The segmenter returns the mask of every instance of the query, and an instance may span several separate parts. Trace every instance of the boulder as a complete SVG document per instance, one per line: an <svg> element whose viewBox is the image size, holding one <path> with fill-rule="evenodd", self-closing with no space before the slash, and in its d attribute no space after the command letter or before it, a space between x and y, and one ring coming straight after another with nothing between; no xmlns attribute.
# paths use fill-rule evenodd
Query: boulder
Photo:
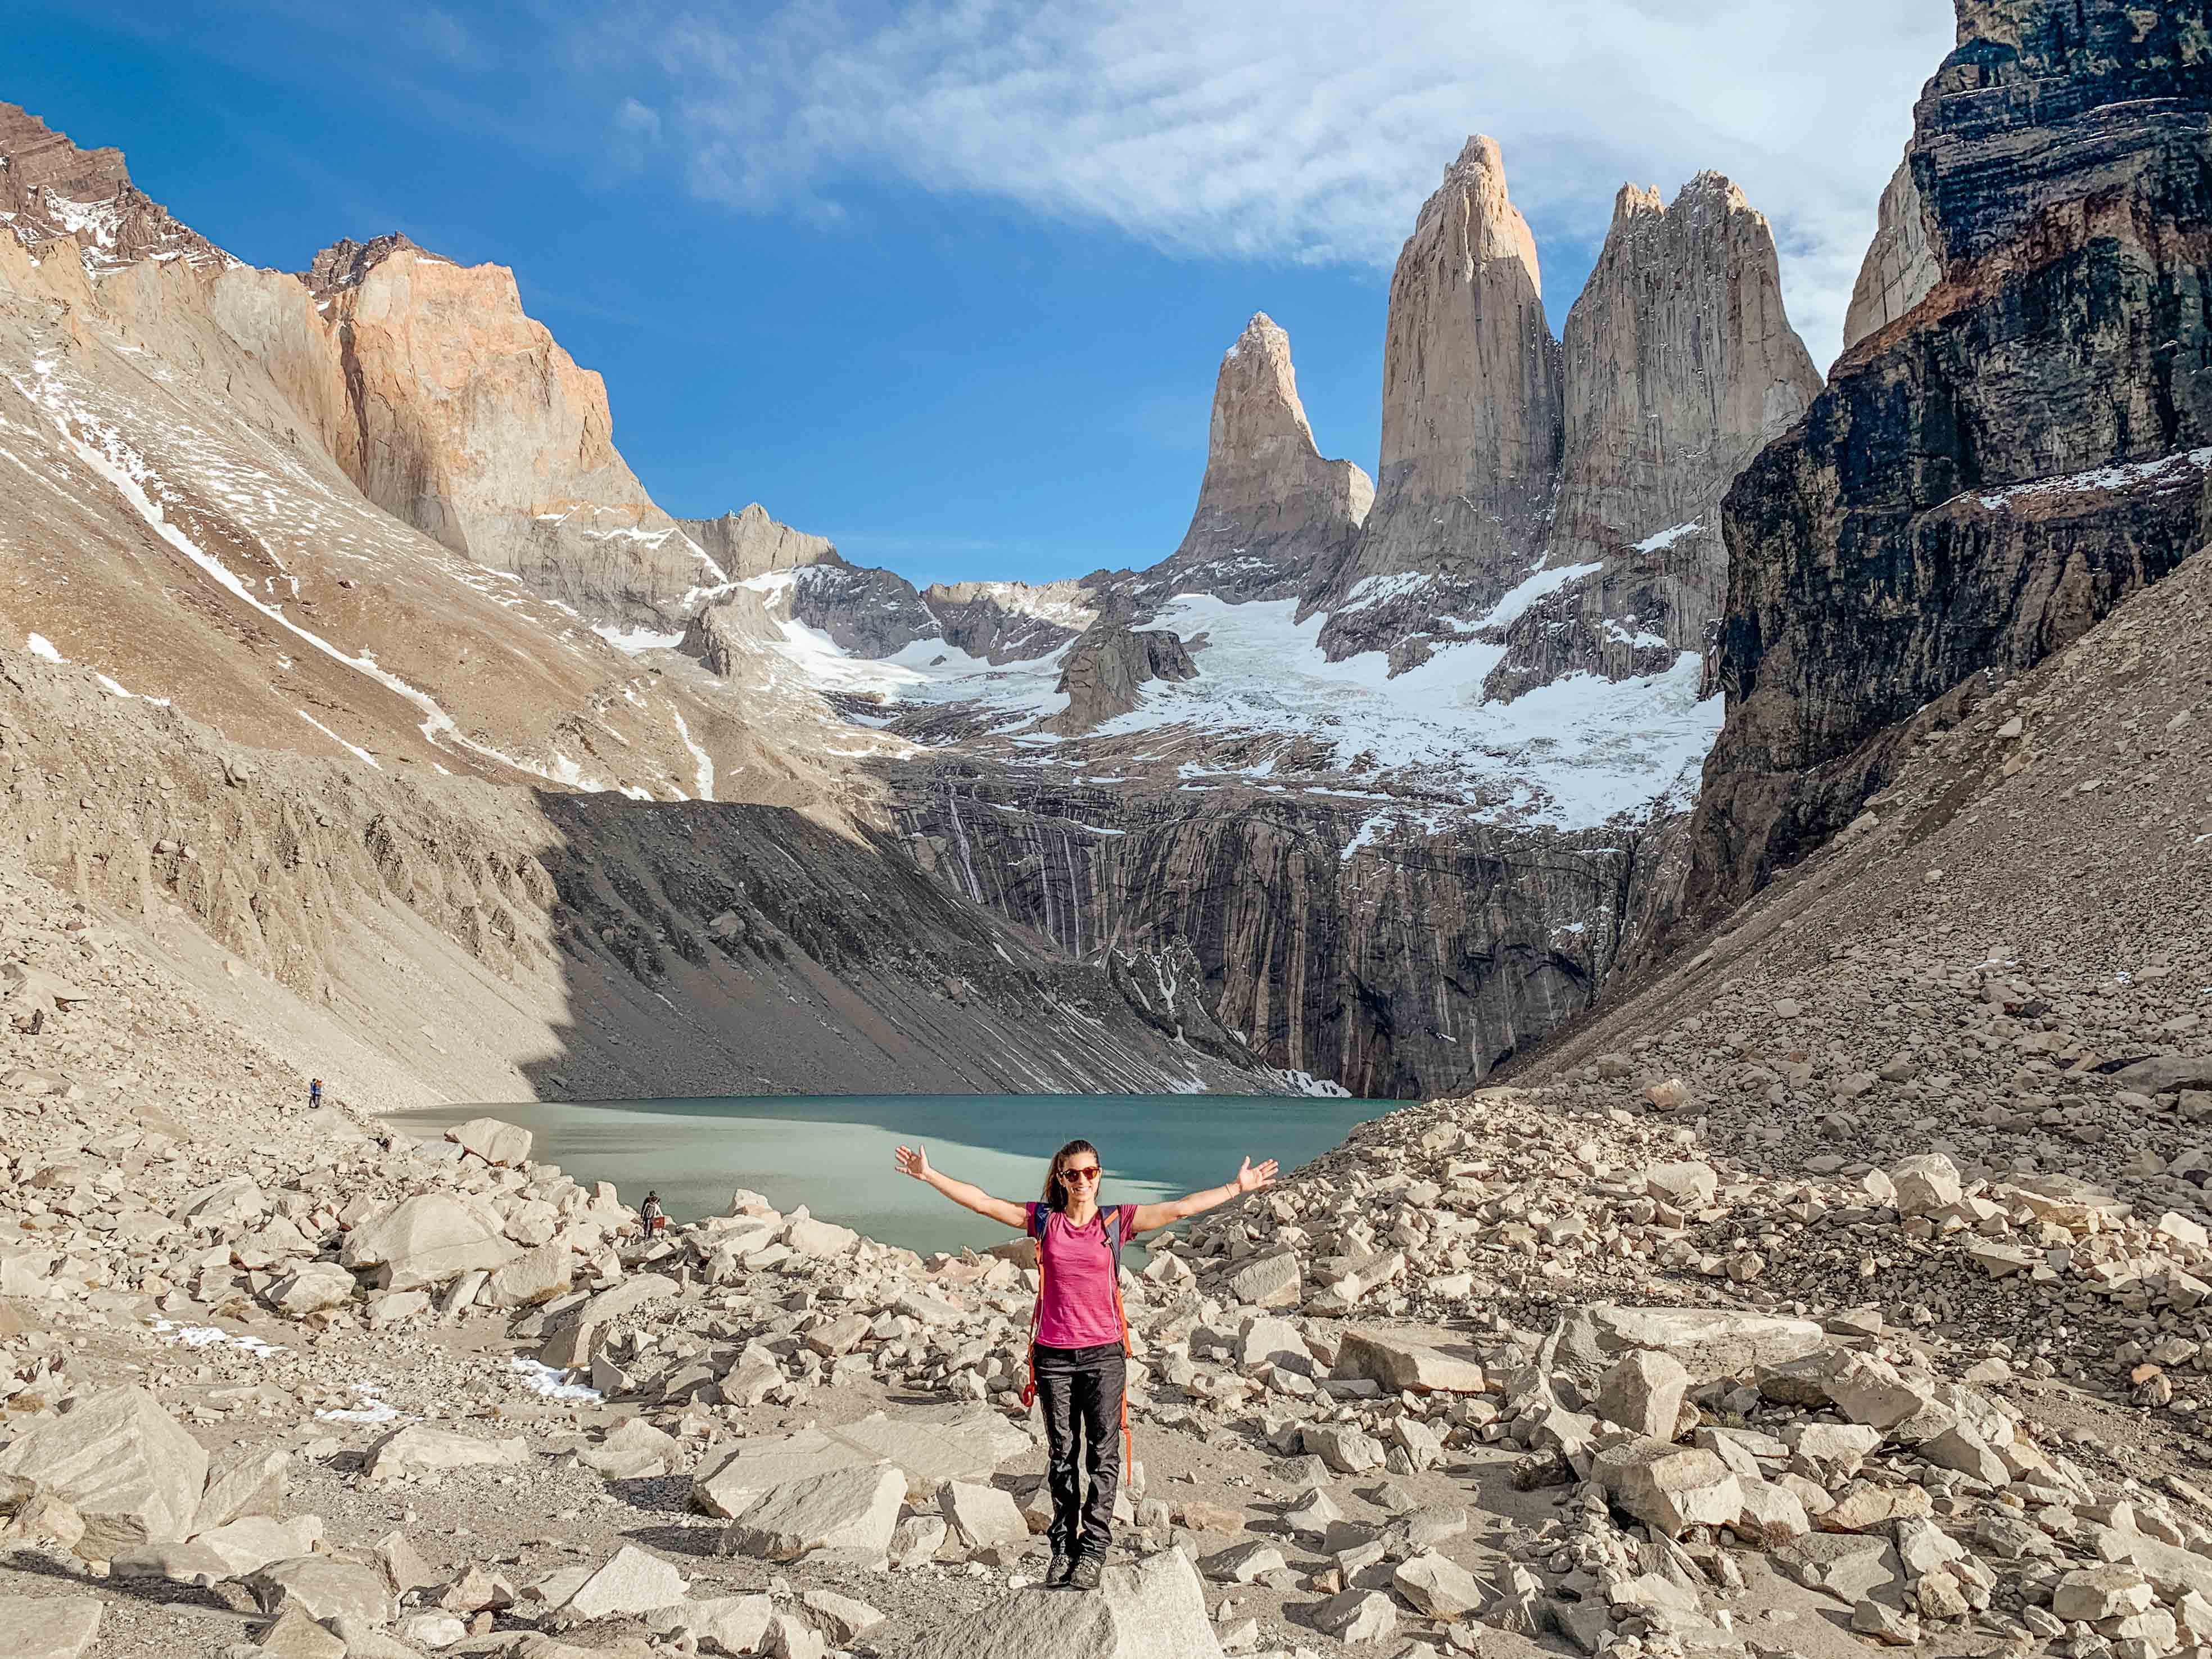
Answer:
<svg viewBox="0 0 2212 1659"><path fill-rule="evenodd" d="M191 1541L192 1547L210 1551L225 1564L226 1577L244 1577L272 1563L311 1554L324 1534L322 1518L311 1514L281 1522L266 1516L246 1516L197 1535Z"/></svg>
<svg viewBox="0 0 2212 1659"><path fill-rule="evenodd" d="M1380 1442L1356 1427L1342 1424L1310 1424L1300 1431L1305 1449L1320 1456L1331 1470L1343 1474L1357 1474L1382 1466L1387 1454Z"/></svg>
<svg viewBox="0 0 2212 1659"><path fill-rule="evenodd" d="M946 1483L939 1495L941 1511L961 1543L971 1553L1001 1545L1020 1546L1029 1536L1028 1524L1010 1493L991 1486L954 1480Z"/></svg>
<svg viewBox="0 0 2212 1659"><path fill-rule="evenodd" d="M497 1270L516 1254L496 1224L476 1210L442 1193L426 1193L405 1200L390 1212L363 1224L348 1235L340 1260L349 1268L377 1268L379 1289L398 1290L434 1286L471 1269Z"/></svg>
<svg viewBox="0 0 2212 1659"><path fill-rule="evenodd" d="M1743 1509L1732 1525L1740 1536L1757 1548L1770 1549L1808 1534L1814 1528L1799 1496L1781 1485L1738 1474Z"/></svg>
<svg viewBox="0 0 2212 1659"><path fill-rule="evenodd" d="M137 1544L182 1539L196 1518L208 1469L208 1455L145 1389L125 1385L82 1399L68 1412L34 1422L0 1452L0 1475L21 1475L74 1508L83 1522L84 1532L76 1548L87 1559L105 1559Z"/></svg>
<svg viewBox="0 0 2212 1659"><path fill-rule="evenodd" d="M516 1166L527 1162L533 1141L532 1133L520 1127L487 1115L446 1129L444 1138L493 1165Z"/></svg>
<svg viewBox="0 0 2212 1659"><path fill-rule="evenodd" d="M1689 1525L1731 1525L1743 1511L1743 1493L1737 1478L1717 1454L1698 1447L1676 1447L1656 1439L1633 1439L1605 1447L1593 1459L1589 1478L1601 1487L1613 1505L1670 1537L1679 1536Z"/></svg>
<svg viewBox="0 0 2212 1659"><path fill-rule="evenodd" d="M906 1492L906 1476L890 1463L876 1463L804 1477L761 1492L721 1534L717 1548L721 1554L746 1554L775 1561L795 1560L817 1549L848 1550L878 1557L885 1556Z"/></svg>
<svg viewBox="0 0 2212 1659"><path fill-rule="evenodd" d="M244 1581L264 1613L279 1615L294 1607L319 1623L343 1616L358 1620L374 1627L390 1622L394 1608L382 1574L378 1569L324 1555L308 1554L264 1565Z"/></svg>
<svg viewBox="0 0 2212 1659"><path fill-rule="evenodd" d="M1220 1659L1222 1650L1206 1613L1203 1586L1188 1560L1180 1551L1168 1550L1130 1565L1108 1566L1097 1595L1073 1596L1012 1591L991 1596L977 1609L927 1629L906 1651L907 1659Z"/></svg>
<svg viewBox="0 0 2212 1659"><path fill-rule="evenodd" d="M1875 1535L1814 1532L1789 1542L1772 1551L1769 1558L1786 1574L1807 1588L1826 1591L1849 1604L1903 1583L1903 1569L1893 1546L1887 1540Z"/></svg>
<svg viewBox="0 0 2212 1659"><path fill-rule="evenodd" d="M188 1535L197 1535L245 1516L280 1516L287 1501L291 1458L282 1449L240 1446L212 1457Z"/></svg>
<svg viewBox="0 0 2212 1659"><path fill-rule="evenodd" d="M1322 1604L1311 1614L1315 1627L1347 1646L1387 1638L1395 1632L1397 1621L1396 1606L1386 1594L1354 1588L1344 1590Z"/></svg>
<svg viewBox="0 0 2212 1659"><path fill-rule="evenodd" d="M531 1460L527 1443L520 1437L498 1440L478 1439L418 1424L409 1425L384 1437L373 1447L364 1467L364 1478L374 1482L424 1472L475 1467L526 1468Z"/></svg>
<svg viewBox="0 0 2212 1659"><path fill-rule="evenodd" d="M851 1229L820 1221L809 1216L796 1216L787 1224L783 1240L795 1253L817 1257L836 1257L852 1251L859 1243L859 1234Z"/></svg>
<svg viewBox="0 0 2212 1659"><path fill-rule="evenodd" d="M673 1565L633 1545L625 1545L586 1579L564 1604L568 1611L586 1620L613 1616L646 1613L683 1600L688 1589L685 1579Z"/></svg>
<svg viewBox="0 0 2212 1659"><path fill-rule="evenodd" d="M234 1176L189 1194L176 1212L179 1219L199 1226L221 1227L255 1219L270 1211L270 1200L249 1176Z"/></svg>
<svg viewBox="0 0 2212 1659"><path fill-rule="evenodd" d="M257 1653L269 1659L347 1659L350 1645L296 1605L287 1608L258 1635Z"/></svg>
<svg viewBox="0 0 2212 1659"><path fill-rule="evenodd" d="M295 1318L303 1318L311 1314L343 1305L352 1298L358 1286L353 1274L338 1263L311 1261L272 1286L265 1298L272 1309Z"/></svg>
<svg viewBox="0 0 2212 1659"><path fill-rule="evenodd" d="M102 1617L102 1604L97 1596L87 1595L0 1596L0 1652L11 1659L79 1659L90 1651Z"/></svg>
<svg viewBox="0 0 2212 1659"><path fill-rule="evenodd" d="M1296 1251L1283 1250L1257 1258L1230 1274L1227 1283L1228 1292L1240 1304L1263 1308L1297 1306L1304 1297L1301 1265Z"/></svg>
<svg viewBox="0 0 2212 1659"><path fill-rule="evenodd" d="M1671 1441L1674 1437L1690 1381L1688 1371L1670 1354L1662 1352L1639 1350L1624 1356L1608 1372L1594 1405L1596 1415L1641 1436Z"/></svg>
<svg viewBox="0 0 2212 1659"><path fill-rule="evenodd" d="M1778 1364L1830 1346L1820 1325L1814 1321L1719 1309L1644 1308L1604 1304L1576 1308L1555 1328L1557 1365L1593 1391L1620 1358L1633 1350L1669 1352L1684 1368L1694 1383L1747 1374L1760 1366Z"/></svg>
<svg viewBox="0 0 2212 1659"><path fill-rule="evenodd" d="M1480 1583L1462 1567L1433 1551L1425 1551L1401 1563L1394 1572L1393 1585L1424 1616L1448 1622L1478 1611L1488 1598Z"/></svg>
<svg viewBox="0 0 2212 1659"><path fill-rule="evenodd" d="M1894 1206L1904 1216L1930 1214L1957 1204L1964 1191L1959 1170L1948 1155L1933 1152L1905 1158L1889 1168L1887 1172L1894 1192Z"/></svg>
<svg viewBox="0 0 2212 1659"><path fill-rule="evenodd" d="M748 1656L761 1651L775 1609L770 1596L763 1592L678 1601L647 1613L644 1623L653 1632L675 1637L689 1632L701 1652Z"/></svg>
<svg viewBox="0 0 2212 1659"><path fill-rule="evenodd" d="M538 1305L568 1292L573 1282L573 1254L566 1244L557 1239L519 1255L489 1275L487 1287L482 1293L491 1307L501 1309Z"/></svg>
<svg viewBox="0 0 2212 1659"><path fill-rule="evenodd" d="M1485 1390L1486 1380L1480 1364L1389 1334L1354 1327L1344 1330L1336 1364L1337 1370L1344 1376L1369 1378L1394 1391L1480 1394Z"/></svg>
<svg viewBox="0 0 2212 1659"><path fill-rule="evenodd" d="M854 1638L883 1623L887 1616L876 1607L854 1598L825 1589L805 1590L800 1600L804 1616L831 1642L841 1647L849 1646Z"/></svg>
<svg viewBox="0 0 2212 1659"><path fill-rule="evenodd" d="M1650 1195L1680 1211L1697 1211L1711 1204L1717 1191L1718 1177L1711 1165L1701 1161L1689 1160L1654 1164L1644 1172L1645 1188Z"/></svg>
<svg viewBox="0 0 2212 1659"><path fill-rule="evenodd" d="M735 1519L769 1492L790 1484L841 1471L875 1467L885 1461L817 1430L805 1430L784 1437L744 1441L710 1449L692 1479L692 1507L707 1515Z"/></svg>
<svg viewBox="0 0 2212 1659"><path fill-rule="evenodd" d="M1247 1370L1261 1364L1285 1364L1293 1370L1310 1372L1314 1363L1297 1327L1286 1319L1264 1316L1252 1319L1239 1334L1237 1350L1239 1364Z"/></svg>

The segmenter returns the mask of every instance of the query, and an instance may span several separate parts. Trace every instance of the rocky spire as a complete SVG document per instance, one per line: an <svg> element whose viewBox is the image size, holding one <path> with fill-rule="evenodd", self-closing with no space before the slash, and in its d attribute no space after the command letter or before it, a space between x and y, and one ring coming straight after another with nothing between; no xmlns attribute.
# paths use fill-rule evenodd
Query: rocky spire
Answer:
<svg viewBox="0 0 2212 1659"><path fill-rule="evenodd" d="M1923 204L1908 159L1902 160L1880 198L1878 229L1862 264L1850 301L1844 330L1843 349L1846 351L1862 339L1911 310L1934 286L1939 276L1936 257L1929 243Z"/></svg>
<svg viewBox="0 0 2212 1659"><path fill-rule="evenodd" d="M1524 541L1548 494L1562 440L1559 356L1543 313L1538 257L1529 227L1509 198L1502 159L1494 140L1472 137L1422 210L1393 274L1385 349L1378 497L1356 556L1358 578L1493 560L1505 542Z"/></svg>
<svg viewBox="0 0 2212 1659"><path fill-rule="evenodd" d="M1821 377L1785 313L1771 230L1733 182L1716 172L1699 173L1665 206L1656 190L1624 185L1602 251L1564 327L1565 453L1546 562L1554 565L1606 558L1662 537L1664 632L1676 648L1702 649L1705 627L1717 615L1727 568L1717 529L1720 496L1753 453L1794 422L1821 386Z"/></svg>
<svg viewBox="0 0 2212 1659"><path fill-rule="evenodd" d="M1560 356L1544 316L1536 247L1527 223L1508 197L1503 162L1494 140L1472 137L1420 213L1393 274L1385 347L1381 454L1376 501L1357 544L1327 590L1329 601L1372 599L1390 576L1426 578L1427 600L1413 595L1410 582L1390 585L1391 601L1333 619L1323 641L1334 656L1367 648L1384 638L1418 661L1417 619L1407 608L1488 607L1527 564L1537 546L1562 444Z"/></svg>
<svg viewBox="0 0 2212 1659"><path fill-rule="evenodd" d="M1373 484L1358 465L1320 455L1297 389L1288 336L1264 313L1255 314L1221 361L1212 405L1206 469L1190 526L1176 552L1146 574L1146 585L1166 592L1200 590L1236 602L1293 596L1335 568L1355 537L1373 499Z"/></svg>
<svg viewBox="0 0 2212 1659"><path fill-rule="evenodd" d="M119 149L82 149L19 106L0 102L0 214L18 239L31 248L60 235L76 240L88 271L97 275L151 257L181 258L194 264L216 265L231 263L220 250L178 221L132 183Z"/></svg>

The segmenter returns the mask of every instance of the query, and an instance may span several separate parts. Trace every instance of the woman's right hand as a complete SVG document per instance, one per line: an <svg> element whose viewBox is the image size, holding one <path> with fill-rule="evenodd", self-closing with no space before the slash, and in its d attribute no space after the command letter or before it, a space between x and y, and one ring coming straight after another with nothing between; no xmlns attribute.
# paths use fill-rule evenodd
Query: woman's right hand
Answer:
<svg viewBox="0 0 2212 1659"><path fill-rule="evenodd" d="M910 1147L902 1145L896 1149L895 1160L900 1172L915 1179L927 1182L933 1173L924 1147Z"/></svg>

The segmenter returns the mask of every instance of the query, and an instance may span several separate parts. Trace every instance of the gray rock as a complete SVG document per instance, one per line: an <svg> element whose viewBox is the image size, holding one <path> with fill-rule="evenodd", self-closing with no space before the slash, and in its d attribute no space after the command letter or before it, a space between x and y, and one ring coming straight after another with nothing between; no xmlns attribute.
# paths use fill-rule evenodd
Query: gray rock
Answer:
<svg viewBox="0 0 2212 1659"><path fill-rule="evenodd" d="M849 1551L886 1557L907 1488L906 1476L893 1465L878 1463L804 1477L759 1493L722 1534L716 1547L724 1554L748 1554L775 1561L795 1560L816 1550Z"/></svg>
<svg viewBox="0 0 2212 1659"><path fill-rule="evenodd" d="M907 1652L908 1659L1218 1659L1222 1650L1207 1615L1201 1582L1182 1552L1170 1549L1133 1565L1107 1567L1098 1595L1076 1597L1017 1591L995 1596L973 1613L952 1619L924 1633Z"/></svg>
<svg viewBox="0 0 2212 1659"><path fill-rule="evenodd" d="M624 1614L643 1614L680 1601L687 1592L686 1581L673 1565L635 1547L625 1544L587 1578L564 1603L568 1610L586 1620Z"/></svg>
<svg viewBox="0 0 2212 1659"><path fill-rule="evenodd" d="M89 1559L105 1559L135 1545L181 1539L197 1516L209 1463L205 1451L146 1390L126 1385L81 1399L69 1412L33 1422L0 1453L0 1474L27 1477L48 1494L70 1504L83 1520L84 1533L77 1551Z"/></svg>
<svg viewBox="0 0 2212 1659"><path fill-rule="evenodd" d="M1489 1598L1480 1582L1468 1571L1439 1553L1430 1551L1414 1556L1398 1565L1392 1577L1395 1587L1424 1615L1448 1622L1477 1612Z"/></svg>
<svg viewBox="0 0 2212 1659"><path fill-rule="evenodd" d="M527 1162L533 1141L532 1132L494 1117L482 1116L446 1129L444 1138L493 1165L515 1166Z"/></svg>
<svg viewBox="0 0 2212 1659"><path fill-rule="evenodd" d="M497 1270L516 1254L494 1221L452 1196L433 1191L406 1199L391 1212L366 1223L348 1235L340 1259L348 1268L378 1268L377 1284L381 1289L398 1290L435 1286L470 1269Z"/></svg>
<svg viewBox="0 0 2212 1659"><path fill-rule="evenodd" d="M1739 1480L1716 1453L1696 1447L1675 1447L1659 1440L1638 1439L1615 1443L1600 1449L1592 1462L1589 1478L1604 1490L1612 1504L1671 1538L1694 1524L1721 1526L1733 1523L1744 1510L1743 1495Z"/></svg>
<svg viewBox="0 0 2212 1659"><path fill-rule="evenodd" d="M1690 1382L1688 1372L1670 1353L1638 1350L1623 1357L1607 1374L1594 1405L1597 1415L1638 1435L1666 1440L1674 1439Z"/></svg>
<svg viewBox="0 0 2212 1659"><path fill-rule="evenodd" d="M381 1571L325 1555L311 1554L268 1564L247 1577L245 1583L264 1613L277 1616L295 1608L319 1623L343 1615L376 1627L390 1622L394 1608Z"/></svg>

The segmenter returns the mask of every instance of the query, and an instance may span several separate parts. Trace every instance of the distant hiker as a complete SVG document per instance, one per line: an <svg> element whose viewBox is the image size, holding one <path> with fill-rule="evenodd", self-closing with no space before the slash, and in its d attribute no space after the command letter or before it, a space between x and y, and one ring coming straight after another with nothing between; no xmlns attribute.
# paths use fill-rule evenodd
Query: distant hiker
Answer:
<svg viewBox="0 0 2212 1659"><path fill-rule="evenodd" d="M310 1080L309 1102L311 1109L320 1108L323 1086L320 1079L314 1079Z"/></svg>
<svg viewBox="0 0 2212 1659"><path fill-rule="evenodd" d="M641 1205L640 1212L646 1236L649 1239L665 1226L665 1215L656 1192L649 1191Z"/></svg>
<svg viewBox="0 0 2212 1659"><path fill-rule="evenodd" d="M1099 1207L1097 1200L1101 1161L1093 1143L1078 1138L1054 1155L1040 1202L1017 1205L933 1170L922 1147L897 1147L896 1167L968 1210L1026 1232L1038 1242L1038 1297L1033 1315L1030 1382L1022 1394L1024 1407L1042 1393L1048 1454L1048 1478L1053 1504L1048 1588L1097 1589L1109 1542L1127 1424L1125 1366L1130 1341L1117 1279L1122 1246L1131 1237L1191 1217L1273 1183L1278 1170L1273 1159L1255 1167L1248 1157L1232 1182L1169 1202ZM1079 1444L1088 1483L1087 1497L1079 1487Z"/></svg>

